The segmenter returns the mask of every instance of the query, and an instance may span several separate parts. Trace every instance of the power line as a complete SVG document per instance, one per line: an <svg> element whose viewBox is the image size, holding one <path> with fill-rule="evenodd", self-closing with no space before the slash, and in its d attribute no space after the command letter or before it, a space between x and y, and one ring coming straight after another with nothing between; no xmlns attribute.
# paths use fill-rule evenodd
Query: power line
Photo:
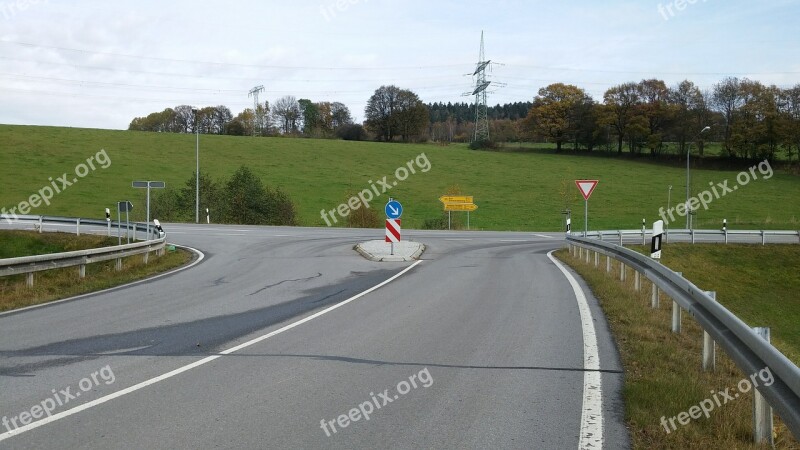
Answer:
<svg viewBox="0 0 800 450"><path fill-rule="evenodd" d="M309 66L290 66L272 65L252 64L230 63L157 57L88 50L44 45L6 40L0 40L0 43L30 47L89 54L111 56L163 62L171 62L208 65L235 67L267 69L296 70L406 70L435 69L459 67L463 67L467 64L435 65L426 66L368 67L331 67Z"/></svg>

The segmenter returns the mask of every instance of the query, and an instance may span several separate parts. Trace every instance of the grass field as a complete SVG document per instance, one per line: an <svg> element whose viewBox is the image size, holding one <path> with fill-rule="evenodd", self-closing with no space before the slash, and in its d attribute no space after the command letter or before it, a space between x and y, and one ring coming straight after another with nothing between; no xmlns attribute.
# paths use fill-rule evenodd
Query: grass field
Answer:
<svg viewBox="0 0 800 450"><path fill-rule="evenodd" d="M722 351L718 350L716 371L704 372L701 367L702 329L684 312L682 334L671 333L671 301L662 293L659 310L650 309L650 287L648 281L640 293L633 290L633 277L629 275L625 284L619 281L618 265L614 263L612 275L606 275L604 260L600 269L570 256L565 249L557 255L572 267L586 280L602 307L618 346L625 371L624 399L626 420L635 449L763 448L752 445L752 392L744 393L734 401L713 410L708 419L702 417L667 433L660 417L672 418L710 397L710 391L719 392L729 388L734 392L739 381L746 377ZM695 245L670 244L664 248L664 263L675 270L679 270L701 288L718 291L719 301L751 326L771 326L773 344L794 361L800 361L800 349L797 338L800 331L800 310L797 306L800 277L794 271L780 268L800 266L800 246ZM800 449L800 445L782 422L776 420L776 448Z"/></svg>
<svg viewBox="0 0 800 450"><path fill-rule="evenodd" d="M27 287L24 275L15 275L0 278L0 311L9 310L38 304L113 287L152 276L180 266L190 261L193 255L183 249L160 256L151 253L148 264L144 264L141 255L123 258L123 271L117 272L112 261L90 264L86 266L86 278L78 279L76 267L45 271L36 273L34 287ZM79 237L69 233L38 233L30 231L12 230L2 230L0 234L0 259L79 250L117 245L116 239L93 235L83 235Z"/></svg>
<svg viewBox="0 0 800 450"><path fill-rule="evenodd" d="M479 208L471 217L472 228L488 230L557 230L562 228L564 207L573 209L573 227L583 227L583 204L573 180L582 178L601 180L590 201L590 229L638 228L643 217L649 222L657 219L659 208L667 206L668 186L672 185L672 206L685 195L685 170L646 162L528 152L496 152L470 151L464 146L411 145L327 140L212 136L200 136L200 168L216 179L230 176L241 164L252 168L268 185L283 187L297 204L301 226L324 226L319 211L333 209L346 200L346 194L370 188L369 180L394 179L394 171L424 151L431 164L431 170L411 175L372 204L381 210L390 195L404 203L403 227L419 228L425 220L441 216L439 197L456 184L465 195L473 195ZM144 220L144 191L130 188L131 180L165 180L169 186L182 186L192 175L195 164L195 136L186 135L66 128L0 125L0 177L4 180L0 198L0 207L14 207L66 172L73 179L75 167L104 148L112 163L106 170L98 168L53 198L51 205L38 207L30 213L102 218L106 207L114 208L116 201L130 200L135 204L132 219ZM778 172L770 179L753 181L736 192L714 201L708 211L699 211L699 227L719 227L723 218L728 218L730 228L798 229L800 222L800 178ZM700 190L729 179L733 185L738 171L692 170L693 186ZM683 226L684 219L678 219L675 226Z"/></svg>

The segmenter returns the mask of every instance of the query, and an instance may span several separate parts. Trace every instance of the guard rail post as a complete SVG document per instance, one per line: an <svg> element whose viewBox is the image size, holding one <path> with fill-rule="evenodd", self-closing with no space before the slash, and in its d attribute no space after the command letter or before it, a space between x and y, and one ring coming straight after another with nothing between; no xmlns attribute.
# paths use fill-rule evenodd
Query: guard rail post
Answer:
<svg viewBox="0 0 800 450"><path fill-rule="evenodd" d="M672 305L672 332L677 334L681 334L682 324L682 310L679 304L673 298ZM677 272L678 276L682 276L682 272Z"/></svg>
<svg viewBox="0 0 800 450"><path fill-rule="evenodd" d="M773 429L773 413L772 408L758 390L753 385L754 405L753 409L754 431L754 440L756 444L761 444L766 443L774 448ZM770 343L770 328L766 327L757 327L753 329L759 336Z"/></svg>
<svg viewBox="0 0 800 450"><path fill-rule="evenodd" d="M702 365L704 371L715 371L715 351L716 345L714 341L707 331L703 330L703 344ZM714 300L716 301L716 292L712 291L705 292Z"/></svg>
<svg viewBox="0 0 800 450"><path fill-rule="evenodd" d="M655 281L652 282L651 301L651 308L654 309L658 309L659 307L659 289Z"/></svg>

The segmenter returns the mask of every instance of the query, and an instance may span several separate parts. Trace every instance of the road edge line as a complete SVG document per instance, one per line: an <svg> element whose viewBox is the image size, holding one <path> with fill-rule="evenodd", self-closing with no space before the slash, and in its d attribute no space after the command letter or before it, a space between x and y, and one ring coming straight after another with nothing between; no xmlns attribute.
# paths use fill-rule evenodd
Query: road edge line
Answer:
<svg viewBox="0 0 800 450"><path fill-rule="evenodd" d="M602 449L604 440L603 431L602 386L602 376L600 372L599 354L595 329L590 309L585 295L578 282L562 263L552 256L556 249L547 253L548 257L563 274L573 289L578 305L581 321L583 340L584 378L583 385L583 396L581 414L581 425L578 449Z"/></svg>

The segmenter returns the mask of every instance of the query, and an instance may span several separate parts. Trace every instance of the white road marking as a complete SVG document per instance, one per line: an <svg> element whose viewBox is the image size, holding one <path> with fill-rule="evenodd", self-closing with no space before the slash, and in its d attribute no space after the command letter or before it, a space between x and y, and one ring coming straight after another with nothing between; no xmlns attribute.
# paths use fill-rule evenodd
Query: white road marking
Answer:
<svg viewBox="0 0 800 450"><path fill-rule="evenodd" d="M183 226L168 226L167 228L171 230L177 229L190 231L194 232L195 231L210 231L219 232L223 231L236 232L242 232L249 233L255 230L241 229L226 229L221 227L219 228L199 228Z"/></svg>
<svg viewBox="0 0 800 450"><path fill-rule="evenodd" d="M500 242L530 242L529 240L519 239L509 239L505 240L500 240Z"/></svg>
<svg viewBox="0 0 800 450"><path fill-rule="evenodd" d="M585 296L578 282L561 263L552 256L553 251L548 253L548 257L562 272L572 287L579 307L582 328L584 347L584 375L583 402L581 416L581 427L579 439L579 450L594 449L601 449L604 441L603 434L602 387L597 340L591 313Z"/></svg>
<svg viewBox="0 0 800 450"><path fill-rule="evenodd" d="M248 234L238 233L203 233L200 235L205 236L245 236ZM191 234L196 234L198 233L182 232L174 231L170 231L169 234L176 234L180 235Z"/></svg>
<svg viewBox="0 0 800 450"><path fill-rule="evenodd" d="M366 290L330 307L264 335L228 349L217 354L209 356L195 362L153 378L81 405L7 432L0 434L0 441L4 440L67 417L147 387L213 361L225 355L231 354L282 333L303 324L354 301L394 281L411 270L423 261L420 260L388 279Z"/></svg>
<svg viewBox="0 0 800 450"><path fill-rule="evenodd" d="M466 238L447 238L444 240L449 241L470 241L474 239Z"/></svg>
<svg viewBox="0 0 800 450"><path fill-rule="evenodd" d="M534 236L545 238L552 239L554 238L551 236L539 234L534 234Z"/></svg>

